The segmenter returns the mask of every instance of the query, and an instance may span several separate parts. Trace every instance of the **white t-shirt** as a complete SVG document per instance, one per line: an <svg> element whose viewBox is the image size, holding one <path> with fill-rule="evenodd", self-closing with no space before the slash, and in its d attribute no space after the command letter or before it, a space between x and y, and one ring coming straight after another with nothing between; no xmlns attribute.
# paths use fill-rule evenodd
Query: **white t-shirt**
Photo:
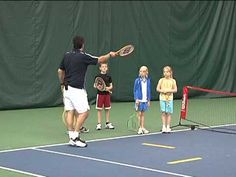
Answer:
<svg viewBox="0 0 236 177"><path fill-rule="evenodd" d="M142 91L142 97L143 95L142 100L139 101L142 102L147 102L147 81L148 80L144 79L141 81Z"/></svg>

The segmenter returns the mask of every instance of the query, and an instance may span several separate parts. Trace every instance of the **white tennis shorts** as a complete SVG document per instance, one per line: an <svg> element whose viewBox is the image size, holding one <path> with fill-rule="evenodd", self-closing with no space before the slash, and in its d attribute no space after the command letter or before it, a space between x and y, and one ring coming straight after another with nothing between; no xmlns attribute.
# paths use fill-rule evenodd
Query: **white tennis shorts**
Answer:
<svg viewBox="0 0 236 177"><path fill-rule="evenodd" d="M80 89L69 86L68 85L68 90L65 90L64 88L63 102L64 100L64 109L67 111L71 110L75 110L79 113L83 113L91 109L88 103L87 93L85 89Z"/></svg>

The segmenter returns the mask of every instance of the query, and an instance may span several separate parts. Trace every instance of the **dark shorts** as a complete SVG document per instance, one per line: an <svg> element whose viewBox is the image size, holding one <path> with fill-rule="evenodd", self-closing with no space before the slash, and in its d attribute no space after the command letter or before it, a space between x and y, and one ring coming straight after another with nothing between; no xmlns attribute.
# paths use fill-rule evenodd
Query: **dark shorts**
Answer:
<svg viewBox="0 0 236 177"><path fill-rule="evenodd" d="M97 94L96 105L96 109L104 109L102 108L106 109L110 109L111 107L110 94L104 95Z"/></svg>

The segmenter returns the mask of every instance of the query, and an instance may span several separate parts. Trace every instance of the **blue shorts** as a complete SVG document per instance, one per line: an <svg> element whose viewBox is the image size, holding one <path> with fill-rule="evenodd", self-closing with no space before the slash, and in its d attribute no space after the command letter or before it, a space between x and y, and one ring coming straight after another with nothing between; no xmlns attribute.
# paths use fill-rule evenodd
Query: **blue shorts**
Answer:
<svg viewBox="0 0 236 177"><path fill-rule="evenodd" d="M135 109L136 109L141 112L144 112L148 110L148 102L140 102L138 106L138 107L137 109L135 105Z"/></svg>
<svg viewBox="0 0 236 177"><path fill-rule="evenodd" d="M172 114L173 112L173 100L168 101L160 100L160 104L161 112L170 113Z"/></svg>

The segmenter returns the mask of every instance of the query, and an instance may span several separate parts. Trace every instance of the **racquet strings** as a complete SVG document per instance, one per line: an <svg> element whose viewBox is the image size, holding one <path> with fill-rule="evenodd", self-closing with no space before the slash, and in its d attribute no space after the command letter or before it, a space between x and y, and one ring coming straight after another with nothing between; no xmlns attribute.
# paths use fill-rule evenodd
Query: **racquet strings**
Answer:
<svg viewBox="0 0 236 177"><path fill-rule="evenodd" d="M135 133L138 129L139 125L138 119L137 112L135 112L128 118L127 123L127 127L129 131L135 131Z"/></svg>
<svg viewBox="0 0 236 177"><path fill-rule="evenodd" d="M105 91L106 86L104 80L102 78L98 77L95 79L95 84L96 88L100 90L101 91Z"/></svg>
<svg viewBox="0 0 236 177"><path fill-rule="evenodd" d="M126 56L133 52L134 48L134 46L132 45L128 45L126 46L121 49L120 48L119 55L122 56Z"/></svg>

